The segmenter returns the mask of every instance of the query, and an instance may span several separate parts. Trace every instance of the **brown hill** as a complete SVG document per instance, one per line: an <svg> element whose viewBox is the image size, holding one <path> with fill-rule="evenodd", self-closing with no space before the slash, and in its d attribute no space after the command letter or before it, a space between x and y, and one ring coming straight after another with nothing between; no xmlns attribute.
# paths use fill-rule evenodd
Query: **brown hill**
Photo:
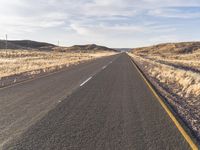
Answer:
<svg viewBox="0 0 200 150"><path fill-rule="evenodd" d="M52 48L56 47L55 45L43 42L40 42L28 40L16 40L10 41L11 40L7 41L7 49L31 49L46 50L52 50ZM6 41L4 40L0 40L0 49L5 49L6 47Z"/></svg>
<svg viewBox="0 0 200 150"><path fill-rule="evenodd" d="M67 52L71 51L76 52L90 52L107 51L118 51L104 46L94 45L96 44L80 45L76 45L69 47L59 47L55 45L49 43L33 41L29 40L13 40L11 41L7 41L7 49L29 49L49 51L54 51ZM5 49L6 47L6 41L4 40L0 40L0 49Z"/></svg>
<svg viewBox="0 0 200 150"><path fill-rule="evenodd" d="M143 54L186 54L196 52L194 51L200 50L200 42L183 42L179 43L170 43L160 44L152 46L146 47L136 48L132 50L134 53Z"/></svg>
<svg viewBox="0 0 200 150"><path fill-rule="evenodd" d="M91 52L106 51L117 51L117 50L109 48L104 46L100 46L95 44L89 44L87 45L76 45L69 47L63 48L62 51L66 51L81 52Z"/></svg>

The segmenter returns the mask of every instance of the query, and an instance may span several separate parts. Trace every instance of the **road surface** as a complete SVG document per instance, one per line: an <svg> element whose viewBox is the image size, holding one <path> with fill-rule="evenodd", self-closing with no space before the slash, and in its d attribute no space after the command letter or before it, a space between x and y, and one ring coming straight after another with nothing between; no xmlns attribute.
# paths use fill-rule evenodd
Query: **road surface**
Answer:
<svg viewBox="0 0 200 150"><path fill-rule="evenodd" d="M0 147L20 134L27 128L36 122L46 114L50 110L57 106L57 104L66 98L70 94L79 87L80 84L89 77L95 74L100 71L102 67L106 65L118 57L119 56L109 56L111 57L102 58L92 61L81 64L77 66L70 67L63 71L40 78L29 81L5 88L0 88Z"/></svg>
<svg viewBox="0 0 200 150"><path fill-rule="evenodd" d="M131 59L125 54L118 55L105 58L82 65L76 67L60 73L8 88L0 90L0 95L4 100L0 102L6 106L0 106L3 113L3 120L1 117L1 129L4 129L0 136L3 142L3 149L20 150L60 150L64 149L68 150L78 150L82 149L87 150L129 150L136 149L140 150L149 149L155 150L168 149L190 149L188 144L157 100L132 64ZM68 83L77 85L72 87L75 89L69 93ZM13 135L14 129L18 129L20 133L15 136ZM37 115L38 112L44 115ZM7 140L2 137L9 137ZM7 133L9 136L3 136ZM15 122L15 114L17 118ZM83 81L82 76L85 76ZM19 127L22 124L23 128Z"/></svg>

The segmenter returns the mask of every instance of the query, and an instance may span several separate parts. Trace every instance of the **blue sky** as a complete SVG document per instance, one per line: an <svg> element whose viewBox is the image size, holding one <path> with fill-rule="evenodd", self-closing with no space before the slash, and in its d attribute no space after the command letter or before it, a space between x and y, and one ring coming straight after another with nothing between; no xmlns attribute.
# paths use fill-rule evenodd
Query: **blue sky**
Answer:
<svg viewBox="0 0 200 150"><path fill-rule="evenodd" d="M168 42L191 41L200 41L200 0L11 0L0 0L0 39L4 39L6 34L8 34L9 39L29 39L50 42L56 44L59 39L61 45L69 46L76 44L85 44L94 43L111 47L138 47Z"/></svg>

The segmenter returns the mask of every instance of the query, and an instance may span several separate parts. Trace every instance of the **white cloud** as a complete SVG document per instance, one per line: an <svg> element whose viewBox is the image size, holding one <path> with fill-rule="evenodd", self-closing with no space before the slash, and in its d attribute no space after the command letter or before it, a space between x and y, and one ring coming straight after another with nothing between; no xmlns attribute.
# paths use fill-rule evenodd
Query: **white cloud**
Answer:
<svg viewBox="0 0 200 150"><path fill-rule="evenodd" d="M79 34L85 36L110 36L110 37L118 35L123 36L128 36L132 35L136 33L143 32L144 30L144 28L140 26L120 25L109 26L101 25L96 26L86 25L72 24L71 27Z"/></svg>
<svg viewBox="0 0 200 150"><path fill-rule="evenodd" d="M186 12L183 10L178 9L180 8L161 8L157 9L151 10L148 12L149 15L162 17L173 18L180 18L187 19L196 18L200 18L200 11L194 12Z"/></svg>
<svg viewBox="0 0 200 150"><path fill-rule="evenodd" d="M140 0L142 1L137 0L136 3L137 1L137 5L143 8L151 8L166 7L195 7L200 6L200 1L198 0ZM129 1L133 1L135 0L131 0Z"/></svg>
<svg viewBox="0 0 200 150"><path fill-rule="evenodd" d="M11 0L13 1L5 0L0 0L0 37L6 33L20 39L24 39L24 35L27 35L25 37L30 39L38 37L42 37L46 41L51 41L56 39L54 38L66 38L66 44L71 43L84 43L89 42L94 43L94 42L103 44L104 43L115 48L114 43L118 45L126 47L131 45L144 44L150 42L156 41L157 37L161 37L161 41L166 41L165 35L180 34L180 31L178 34L177 22L175 23L169 20L175 18L195 20L200 17L200 10L192 11L186 11L184 10L190 7L200 7L200 0L122 0L48 0ZM184 26L189 30L193 30L188 26ZM194 33L198 35L198 32ZM49 35L55 35L52 37ZM174 39L176 38L170 37Z"/></svg>

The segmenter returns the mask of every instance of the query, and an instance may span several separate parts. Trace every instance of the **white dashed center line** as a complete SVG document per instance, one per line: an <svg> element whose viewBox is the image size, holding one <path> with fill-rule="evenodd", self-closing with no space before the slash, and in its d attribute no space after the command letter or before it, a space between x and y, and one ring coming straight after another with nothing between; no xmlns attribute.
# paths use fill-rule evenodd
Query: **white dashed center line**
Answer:
<svg viewBox="0 0 200 150"><path fill-rule="evenodd" d="M102 69L104 69L108 66L103 66Z"/></svg>
<svg viewBox="0 0 200 150"><path fill-rule="evenodd" d="M79 85L82 86L86 83L91 79L93 78L91 77L90 77L81 84Z"/></svg>

